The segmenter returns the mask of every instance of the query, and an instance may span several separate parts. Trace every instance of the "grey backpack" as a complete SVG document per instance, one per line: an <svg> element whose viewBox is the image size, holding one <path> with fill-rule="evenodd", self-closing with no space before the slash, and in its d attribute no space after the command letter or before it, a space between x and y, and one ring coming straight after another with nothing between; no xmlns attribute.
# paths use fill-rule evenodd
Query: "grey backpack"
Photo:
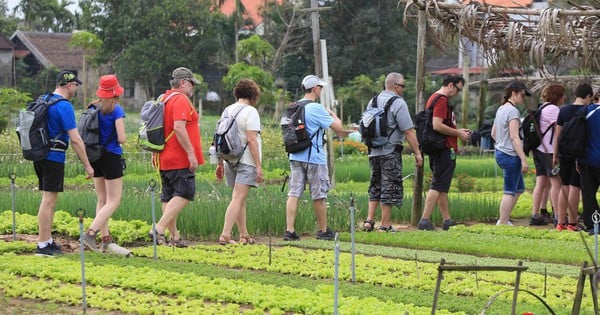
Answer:
<svg viewBox="0 0 600 315"><path fill-rule="evenodd" d="M160 95L156 100L149 101L144 104L140 113L140 128L138 136L138 142L143 149L154 152L161 152L169 138L173 136L174 132L171 132L166 138L164 132L164 109L165 105L173 96L183 94L178 92L174 92L165 99L163 101L164 94Z"/></svg>

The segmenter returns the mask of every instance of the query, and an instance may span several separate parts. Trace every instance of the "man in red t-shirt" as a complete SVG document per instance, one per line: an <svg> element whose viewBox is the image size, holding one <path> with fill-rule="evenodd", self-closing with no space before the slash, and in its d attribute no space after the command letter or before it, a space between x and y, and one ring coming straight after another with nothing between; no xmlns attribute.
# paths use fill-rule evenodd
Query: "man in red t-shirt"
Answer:
<svg viewBox="0 0 600 315"><path fill-rule="evenodd" d="M195 85L200 83L189 69L181 67L174 70L170 81L171 89L166 91L164 96L165 100L170 94L175 93L165 105L164 116L164 129L166 137L166 143L163 151L153 156L154 167L159 167L162 185L161 198L163 215L156 224L157 244L167 244L164 234L165 229L169 229L171 236L171 244L180 247L186 247L176 227L177 216L186 205L195 198L195 171L199 165L204 164L199 127L199 117L190 100L193 94ZM152 239L152 231L149 234Z"/></svg>
<svg viewBox="0 0 600 315"><path fill-rule="evenodd" d="M446 136L446 149L434 154L429 154L429 162L432 173L432 179L430 187L426 197L423 214L421 219L416 228L422 230L433 230L435 229L430 220L431 215L434 209L436 204L439 206L441 214L444 220L442 228L447 231L450 226L457 224L450 217L448 198L448 193L453 175L456 165L456 153L458 150L457 138L467 142L470 138L471 134L468 129L458 129L455 123L455 117L449 102L449 98L459 94L463 87L465 82L462 76L450 75L444 79L440 89L429 97L426 108L432 107L432 103L436 98L436 94L441 94L442 96L437 98L433 112L433 129L438 132Z"/></svg>

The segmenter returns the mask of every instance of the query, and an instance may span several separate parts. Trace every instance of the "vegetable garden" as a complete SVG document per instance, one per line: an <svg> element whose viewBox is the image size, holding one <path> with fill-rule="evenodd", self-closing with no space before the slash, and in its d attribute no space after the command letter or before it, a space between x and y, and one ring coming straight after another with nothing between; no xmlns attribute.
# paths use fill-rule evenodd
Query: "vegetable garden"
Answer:
<svg viewBox="0 0 600 315"><path fill-rule="evenodd" d="M67 253L59 258L34 257L37 228L37 212L40 196L31 164L20 159L14 134L0 134L0 195L0 233L5 235L0 243L0 307L13 313L77 314L86 306L87 312L105 314L335 314L431 314L441 259L448 266L492 266L515 267L521 262L527 269L521 273L515 313L552 314L537 297L543 300L555 314L571 314L583 263L593 261L585 247L594 248L594 238L570 232L558 232L551 228L499 227L494 226L501 194L502 178L497 175L492 156L460 156L450 196L450 207L454 218L463 224L442 232L418 231L408 225L412 200L412 180L404 182L405 205L393 211L392 219L400 233L363 233L357 224L352 244L350 200L356 201L355 223L366 217L368 162L359 145L336 142L336 185L328 199L328 224L339 233L339 242L316 241L314 237L315 221L307 196L302 199L296 223L302 241L288 243L281 240L285 224L285 191L282 187L288 166L276 127L262 131L266 184L252 191L248 200L248 228L257 238L259 244L220 246L216 241L222 227L224 213L230 197L230 190L215 180L212 165L201 166L197 176L198 193L195 200L181 213L178 225L182 233L193 245L187 248L157 247L157 259L147 234L150 229L152 203L159 209L158 192L154 198L148 184L156 175L149 165L149 156L136 148L132 129L125 149L128 165L124 179L124 199L110 223L113 238L135 254L130 258L84 251L85 286L82 285L82 267L78 241L80 228L76 210L87 209L84 226L90 225L95 199L92 182L84 180L79 164L70 151L65 192L59 196L53 229L54 237L64 244ZM440 286L436 314L511 314L516 273L508 271L445 271ZM512 215L517 222L529 217L534 176L528 173L526 186L529 191L522 196ZM590 283L586 277L579 314L595 314ZM411 174L414 159L408 155L404 158L404 174ZM17 241L11 240L14 201ZM214 126L215 117L204 117L202 126ZM205 147L210 138L210 128L202 128ZM16 174L14 185L8 174ZM433 220L438 223L442 220L434 215Z"/></svg>

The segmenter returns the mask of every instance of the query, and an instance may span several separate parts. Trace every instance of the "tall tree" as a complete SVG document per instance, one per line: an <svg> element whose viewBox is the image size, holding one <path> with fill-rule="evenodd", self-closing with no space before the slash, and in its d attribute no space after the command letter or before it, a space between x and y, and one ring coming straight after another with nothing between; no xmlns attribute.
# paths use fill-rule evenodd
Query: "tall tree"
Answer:
<svg viewBox="0 0 600 315"><path fill-rule="evenodd" d="M67 7L74 3L69 0L62 0L59 2L56 0L21 0L17 6L12 10L15 15L20 11L24 17L24 24L28 30L41 31L70 32L74 24L74 16Z"/></svg>
<svg viewBox="0 0 600 315"><path fill-rule="evenodd" d="M94 29L104 44L98 55L105 61L113 64L124 80L133 80L144 83L149 89L148 93L155 96L168 85L168 80L173 69L180 66L189 67L192 71L205 74L216 66L220 50L223 45L216 26L223 25L224 16L211 13L211 0L206 0L86 0L85 6L89 5L90 21L90 28Z"/></svg>

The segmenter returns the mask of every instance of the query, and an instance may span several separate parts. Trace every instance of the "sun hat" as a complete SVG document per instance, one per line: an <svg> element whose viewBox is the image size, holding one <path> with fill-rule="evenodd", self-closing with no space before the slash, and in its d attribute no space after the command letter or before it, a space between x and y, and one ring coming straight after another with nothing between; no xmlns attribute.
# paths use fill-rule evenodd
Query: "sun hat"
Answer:
<svg viewBox="0 0 600 315"><path fill-rule="evenodd" d="M195 84L202 84L199 80L195 78L191 70L187 68L183 67L179 67L174 70L172 74L172 79L185 79L190 80Z"/></svg>
<svg viewBox="0 0 600 315"><path fill-rule="evenodd" d="M100 78L99 82L99 86L96 92L97 97L102 98L111 98L120 96L124 93L124 88L120 85L116 75L105 75Z"/></svg>
<svg viewBox="0 0 600 315"><path fill-rule="evenodd" d="M525 84L521 81L518 81L516 80L509 83L506 88L507 92L509 90L521 91L521 90L525 92L526 96L530 96L532 95Z"/></svg>
<svg viewBox="0 0 600 315"><path fill-rule="evenodd" d="M58 74L57 79L57 84L61 86L63 86L67 84L73 82L75 82L80 85L83 83L77 78L77 71L73 70L63 70Z"/></svg>
<svg viewBox="0 0 600 315"><path fill-rule="evenodd" d="M304 77L302 81L302 86L306 89L310 89L316 86L325 86L328 84L315 75L309 75L305 77Z"/></svg>

